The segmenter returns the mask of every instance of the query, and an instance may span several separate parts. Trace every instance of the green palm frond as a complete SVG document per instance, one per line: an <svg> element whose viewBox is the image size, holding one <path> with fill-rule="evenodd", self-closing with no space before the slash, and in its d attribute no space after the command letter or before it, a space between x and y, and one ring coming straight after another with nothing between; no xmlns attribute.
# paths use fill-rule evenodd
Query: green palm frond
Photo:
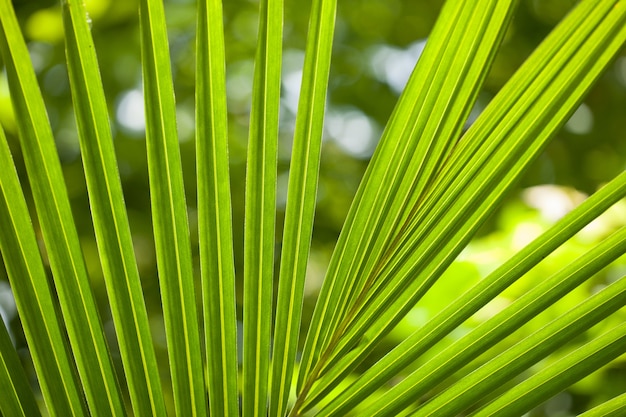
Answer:
<svg viewBox="0 0 626 417"><path fill-rule="evenodd" d="M179 134L173 70L166 20L169 5L160 0L139 0L137 12L146 128L145 142L155 254L166 348L160 347L141 277L130 215L122 188L123 167L119 164L105 89L84 1L63 0L60 4L66 63L91 213L74 213L51 123L21 25L9 0L0 0L0 51L9 88L20 151L0 128L0 249L34 371L25 366L5 323L0 329L0 415L56 415L305 416L388 416L523 415L626 353L626 328L619 318L626 303L626 277L619 276L561 308L557 307L626 253L626 228L619 222L597 242L483 320L464 328L476 315L566 247L574 236L626 197L626 172L622 172L426 321L389 345L395 330L454 272L454 263L507 198L626 44L626 2L617 0L581 0L522 65L465 132L466 125L509 30L519 3L512 0L447 0L369 162L337 240L309 323L303 307L316 212L324 133L338 5L335 0L312 0L289 168L284 224L279 223L278 187L281 164L281 94L286 6L282 0L260 0L249 120L244 200L236 194L228 147L233 146L226 66L229 48L225 32L225 11L220 0L198 0L195 10L195 75L195 182L185 177L187 159ZM77 226L82 215L91 221L109 307L103 311ZM622 415L626 409L625 396L619 394L587 409L584 416ZM244 223L240 240L233 214L243 200ZM115 332L114 337L101 317L109 311ZM241 280L236 269L240 243L243 254ZM188 198L192 187L198 200Z"/></svg>

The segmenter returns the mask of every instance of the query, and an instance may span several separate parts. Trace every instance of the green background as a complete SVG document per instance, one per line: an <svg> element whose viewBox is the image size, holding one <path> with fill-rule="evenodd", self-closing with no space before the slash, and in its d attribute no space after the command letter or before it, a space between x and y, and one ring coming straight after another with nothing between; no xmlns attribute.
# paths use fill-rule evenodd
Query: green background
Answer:
<svg viewBox="0 0 626 417"><path fill-rule="evenodd" d="M351 201L378 138L441 7L443 1L409 0L339 0L327 108L327 115L316 216L305 297L304 323L308 321L330 255ZM464 290L491 270L552 223L563 212L626 168L626 50L594 86L578 111L527 172L520 186L430 293L386 339L371 361L386 351ZM167 376L165 336L162 322L149 203L146 152L141 120L141 77L137 6L134 0L87 0L111 117L117 155L138 261L162 371ZM26 35L54 130L85 257L111 342L115 340L94 236L65 66L60 10L55 1L13 1ZM243 204L246 148L258 5L255 1L231 0L224 2L228 99L230 118L229 132L236 270L240 281L243 261ZM198 267L195 199L194 118L194 48L195 2L187 0L165 1L176 94L179 129L196 272ZM522 0L471 117L475 117L575 2L551 0ZM308 22L309 2L286 0L278 191L277 245L279 249L298 87ZM626 203L622 202L528 274L522 281L492 302L451 336L458 337L512 300L539 279L554 272L626 222ZM532 415L569 415L626 390L626 361L622 358L536 410ZM611 281L626 274L626 258L621 259L506 341L511 344ZM0 122L7 133L19 173L25 178L4 72L0 72ZM595 334L626 318L625 309L590 331ZM10 322L17 344L24 346L17 317ZM11 314L10 300L0 303ZM0 280L6 280L6 272L0 267Z"/></svg>

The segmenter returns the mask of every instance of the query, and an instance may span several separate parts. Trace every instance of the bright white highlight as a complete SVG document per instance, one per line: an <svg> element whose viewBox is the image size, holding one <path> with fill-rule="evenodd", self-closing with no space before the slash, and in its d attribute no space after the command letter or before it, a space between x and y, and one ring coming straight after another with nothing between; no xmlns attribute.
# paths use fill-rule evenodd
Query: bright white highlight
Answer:
<svg viewBox="0 0 626 417"><path fill-rule="evenodd" d="M132 134L144 134L146 126L143 95L140 89L133 89L122 94L117 106L116 115L118 121L121 126Z"/></svg>
<svg viewBox="0 0 626 417"><path fill-rule="evenodd" d="M414 43L403 49L382 45L376 46L370 60L370 64L374 74L377 79L388 84L392 90L399 94L402 92L416 64L424 49L427 39L423 39Z"/></svg>

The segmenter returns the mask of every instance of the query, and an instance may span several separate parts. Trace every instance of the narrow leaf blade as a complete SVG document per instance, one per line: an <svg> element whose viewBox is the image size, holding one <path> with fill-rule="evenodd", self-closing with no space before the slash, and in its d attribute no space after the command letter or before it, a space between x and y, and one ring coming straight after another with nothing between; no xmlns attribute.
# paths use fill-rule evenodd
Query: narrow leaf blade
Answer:
<svg viewBox="0 0 626 417"><path fill-rule="evenodd" d="M389 247L410 216L457 139L481 84L487 73L512 12L512 2L483 2L477 7L468 7L461 1L447 2L389 122L358 191L338 242L317 303L305 346L298 382L299 395L304 396L328 357L321 357L324 349L335 343L343 330L339 323L345 324L355 313ZM315 361L318 369L312 369Z"/></svg>
<svg viewBox="0 0 626 417"><path fill-rule="evenodd" d="M507 392L488 405L477 412L475 416L501 416L520 415L530 410L577 381L605 365L626 351L626 324L622 324L588 343L551 365L544 368Z"/></svg>
<svg viewBox="0 0 626 417"><path fill-rule="evenodd" d="M397 375L406 367L495 297L577 232L626 195L626 172L624 172L559 221L555 225L452 303L426 324L412 334L383 358L367 370L352 384L328 404L320 413L340 413L355 406L393 377ZM337 385L338 381L359 362L360 348L356 348L340 361L313 389L306 405L315 404L314 400Z"/></svg>
<svg viewBox="0 0 626 417"><path fill-rule="evenodd" d="M624 414L626 410L626 392L605 402L579 415L579 417L618 417Z"/></svg>
<svg viewBox="0 0 626 417"><path fill-rule="evenodd" d="M197 70L196 77L196 131L199 238L204 310L204 319L208 369L208 385L211 416L238 416L237 369L237 339L235 297L235 287L229 169L228 162L228 142L225 73L225 54L222 6L220 0L200 0L198 4L198 15L196 49Z"/></svg>
<svg viewBox="0 0 626 417"><path fill-rule="evenodd" d="M508 307L445 350L384 394L372 406L372 415L387 415L408 406L413 400L423 394L467 363L514 331L532 317L623 253L626 246L626 227L603 241L600 245L524 295ZM439 395L420 410L420 415L432 415L440 412L447 407L465 406L502 384L561 346L575 335L591 327L621 307L626 297L626 279L621 279L533 334L455 385L443 394ZM465 396L462 402L450 401L461 395ZM505 366L510 367L508 372L498 371ZM451 408L453 414L462 410Z"/></svg>
<svg viewBox="0 0 626 417"><path fill-rule="evenodd" d="M112 374L102 328L94 298L90 286L60 164L45 107L25 43L20 31L14 12L7 1L1 1L0 5L1 43L0 47L6 67L11 96L17 121L21 145L37 211L48 253L62 313L80 377L85 381L87 401L94 410L101 404L107 402L120 411L119 395L112 382ZM49 381L43 383L62 386L66 392L48 396L49 407L56 402L70 408L59 412L67 415L84 412L81 389L77 387L73 376L66 376L67 382L63 384ZM63 337L51 329L54 343L60 343ZM92 390L93 386L103 387L107 395ZM59 351L61 362L64 355Z"/></svg>
<svg viewBox="0 0 626 417"><path fill-rule="evenodd" d="M599 75L626 39L626 31L623 24L625 18L623 4L595 3L581 3L581 9L592 7L593 13L575 13L567 20L570 26L576 26L575 36L565 39L566 47L554 48L553 42L540 49L509 85L491 104L468 132L451 157L435 187L426 198L418 214L411 221L399 246L400 250L390 255L375 284L364 301L365 306L351 323L332 355L332 361L337 360L361 339L365 353L391 329L430 287L470 239L472 235L496 207L533 159L537 156L548 140L573 111L585 92ZM528 78L530 87L514 84L536 71L543 74ZM551 51L553 61L545 61L545 50ZM511 89L523 94L523 98L513 98ZM469 152L468 147L477 147Z"/></svg>
<svg viewBox="0 0 626 417"><path fill-rule="evenodd" d="M146 117L146 132L153 224L162 301L174 395L174 401L177 415L206 415L207 410L205 398L203 369L198 318L194 285L190 238L176 123L176 115L165 18L162 1L142 0L140 4L140 21Z"/></svg>
<svg viewBox="0 0 626 417"><path fill-rule="evenodd" d="M274 261L278 122L282 50L283 0L263 0L260 6L259 33L256 57L248 149L248 162L246 178L246 206L244 240L244 340L242 407L244 416L255 416L266 415L268 393L271 340L272 300L274 272Z"/></svg>
<svg viewBox="0 0 626 417"><path fill-rule="evenodd" d="M18 310L45 401L50 412L66 413L68 415L81 415L86 412L82 399L82 393L75 372L72 356L67 346L64 333L61 326L62 321L57 313L54 299L46 275L27 207L4 134L0 129L0 161L6 169L0 170L0 190L2 194L0 201L0 217L5 227L0 235L0 247L5 261L12 260L5 263Z"/></svg>
<svg viewBox="0 0 626 417"><path fill-rule="evenodd" d="M282 246L274 340L281 341L273 345L271 390L270 397L270 416L283 416L288 403L299 335L305 277L312 233L317 187L324 113L334 30L336 7L336 0L315 0L312 6L302 80L302 84L298 108L290 168L286 210Z"/></svg>
<svg viewBox="0 0 626 417"><path fill-rule="evenodd" d="M138 271L131 236L115 155L102 83L84 5L79 1L63 1L63 7L66 41L66 50L70 82L79 133L81 152L92 211L92 217L111 306L113 321L116 329L132 405L136 414L150 410L154 413L164 410L161 385ZM94 386L95 393L100 396L104 389ZM109 369L102 365L104 371Z"/></svg>

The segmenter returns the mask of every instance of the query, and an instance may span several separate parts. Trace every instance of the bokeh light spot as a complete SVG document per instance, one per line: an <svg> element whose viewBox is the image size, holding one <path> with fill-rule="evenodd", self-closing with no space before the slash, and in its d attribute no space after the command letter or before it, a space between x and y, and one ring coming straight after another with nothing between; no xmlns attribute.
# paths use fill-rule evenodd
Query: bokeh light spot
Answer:
<svg viewBox="0 0 626 417"><path fill-rule="evenodd" d="M376 78L386 83L398 94L402 92L416 64L424 49L426 42L425 38L414 43L403 49L397 48L386 45L380 45L375 47L370 60L370 64Z"/></svg>
<svg viewBox="0 0 626 417"><path fill-rule="evenodd" d="M543 218L551 222L555 222L564 216L580 204L586 199L586 195L572 188L555 186L556 185L538 185L540 186L530 187L522 192L522 199L527 205L536 209L540 212Z"/></svg>
<svg viewBox="0 0 626 417"><path fill-rule="evenodd" d="M366 158L372 155L374 148L374 140L375 128L371 119L362 112L358 110L347 110L349 111L329 112L326 123L327 130L330 136L344 151L352 156L362 158Z"/></svg>
<svg viewBox="0 0 626 417"><path fill-rule="evenodd" d="M63 38L64 33L61 12L60 8L56 7L52 7L46 9L38 10L29 17L26 23L25 30L27 36L33 40L54 43L60 42Z"/></svg>
<svg viewBox="0 0 626 417"><path fill-rule="evenodd" d="M117 106L116 115L118 121L122 128L130 134L134 136L141 136L145 131L145 119L143 93L138 89L134 89L123 93L120 98Z"/></svg>

